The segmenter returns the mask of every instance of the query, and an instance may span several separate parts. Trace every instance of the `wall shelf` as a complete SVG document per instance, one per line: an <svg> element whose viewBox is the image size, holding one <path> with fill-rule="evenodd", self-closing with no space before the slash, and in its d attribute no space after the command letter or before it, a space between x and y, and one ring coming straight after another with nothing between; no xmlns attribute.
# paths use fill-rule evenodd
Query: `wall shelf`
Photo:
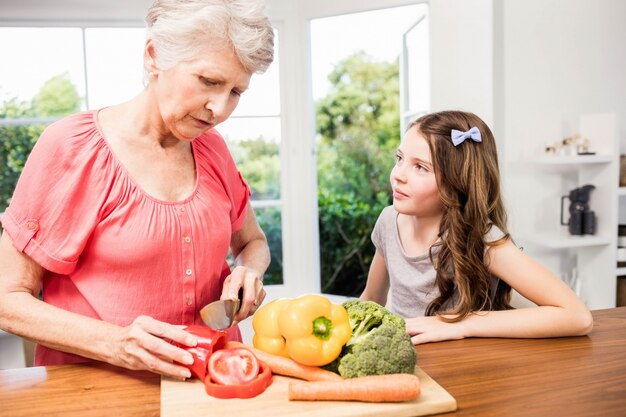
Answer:
<svg viewBox="0 0 626 417"><path fill-rule="evenodd" d="M548 155L543 155L534 159L533 163L541 165L551 165L558 166L588 164L598 164L613 163L615 156L613 155L576 155L570 156Z"/></svg>
<svg viewBox="0 0 626 417"><path fill-rule="evenodd" d="M618 187L619 169L619 150L617 136L616 116L612 113L582 115L579 120L581 137L590 139L595 155L576 155L566 156L540 154L526 161L526 166L531 165L536 169L528 171L536 184L544 179L549 188L537 186L527 198L537 205L537 209L529 218L529 226L522 242L529 244L529 252L534 252L531 256L542 256L549 252L553 252L549 256L558 256L561 270L554 271L561 276L569 276L574 267L581 283L574 289L590 309L610 308L616 306L617 275L626 274L626 268L617 268L617 241L619 196L626 196L626 187ZM573 236L568 233L567 226L557 227L554 221L555 208L552 204L546 209L545 201L555 202L555 196L565 196L575 187L580 187L588 184L594 186L590 207L597 216L596 231L594 235Z"/></svg>
<svg viewBox="0 0 626 417"><path fill-rule="evenodd" d="M564 233L562 234L555 233L555 234L540 233L534 236L526 236L521 239L524 241L539 246L552 249L564 249L583 248L597 246L610 245L612 242L611 238L607 237L591 235L576 236L572 236Z"/></svg>

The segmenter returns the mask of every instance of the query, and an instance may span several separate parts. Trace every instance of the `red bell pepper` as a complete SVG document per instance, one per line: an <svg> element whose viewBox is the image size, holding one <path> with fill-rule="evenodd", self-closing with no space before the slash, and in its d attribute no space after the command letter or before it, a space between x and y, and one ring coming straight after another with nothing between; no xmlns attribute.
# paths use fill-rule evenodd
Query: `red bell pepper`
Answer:
<svg viewBox="0 0 626 417"><path fill-rule="evenodd" d="M192 375L204 382L207 375L209 358L214 351L223 348L228 338L228 334L224 331L220 330L215 330L206 326L200 325L189 325L184 330L197 337L198 342L196 346L191 347L172 341L174 345L186 350L192 354L194 361L191 365L181 364L189 369Z"/></svg>

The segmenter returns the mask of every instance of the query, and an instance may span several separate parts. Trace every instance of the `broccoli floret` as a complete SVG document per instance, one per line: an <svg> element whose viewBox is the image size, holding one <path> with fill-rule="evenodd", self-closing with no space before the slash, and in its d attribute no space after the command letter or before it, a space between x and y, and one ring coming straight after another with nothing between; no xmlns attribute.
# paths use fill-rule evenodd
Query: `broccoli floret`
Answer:
<svg viewBox="0 0 626 417"><path fill-rule="evenodd" d="M340 374L343 378L350 378L371 375L397 373L413 373L416 362L416 354L415 349L406 331L404 319L376 303L370 301L349 300L343 303L348 313L353 333L351 338L344 347L339 357L325 368Z"/></svg>
<svg viewBox="0 0 626 417"><path fill-rule="evenodd" d="M373 329L385 323L389 323L405 331L405 322L403 318L398 315L392 313L384 307L372 301L362 301L357 299L354 299L343 302L344 307L348 311L350 324L352 328L353 335L347 345L358 343L361 337L366 335Z"/></svg>

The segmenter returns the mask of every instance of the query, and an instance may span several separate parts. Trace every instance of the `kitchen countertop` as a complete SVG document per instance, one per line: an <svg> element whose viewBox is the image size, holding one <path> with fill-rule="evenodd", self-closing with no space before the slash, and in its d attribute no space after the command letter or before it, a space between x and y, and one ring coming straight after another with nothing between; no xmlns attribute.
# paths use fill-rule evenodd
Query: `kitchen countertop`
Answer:
<svg viewBox="0 0 626 417"><path fill-rule="evenodd" d="M478 338L427 344L416 346L419 366L457 400L458 411L439 416L569 416L624 416L626 412L626 307L593 311L595 327L589 336L546 339L512 339ZM101 363L27 368L0 371L0 416L120 416L160 416L160 376L148 372L125 370Z"/></svg>

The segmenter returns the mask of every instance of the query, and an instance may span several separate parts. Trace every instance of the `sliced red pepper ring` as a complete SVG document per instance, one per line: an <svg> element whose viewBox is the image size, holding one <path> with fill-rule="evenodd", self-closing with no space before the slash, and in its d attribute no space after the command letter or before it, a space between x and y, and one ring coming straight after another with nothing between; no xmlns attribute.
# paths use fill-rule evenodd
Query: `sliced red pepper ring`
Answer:
<svg viewBox="0 0 626 417"><path fill-rule="evenodd" d="M192 354L194 361L192 365L180 364L186 367L190 370L192 375L205 382L208 371L208 362L210 357L215 350L222 349L227 341L228 335L225 331L217 330L201 325L189 325L184 330L192 334L197 338L198 342L196 346L190 347L171 340L171 343L187 351Z"/></svg>
<svg viewBox="0 0 626 417"><path fill-rule="evenodd" d="M208 366L208 372L212 380L216 383L224 385L233 385L244 384L252 381L260 373L258 361L252 351L246 348L235 348L231 349L222 349L214 351L209 359Z"/></svg>
<svg viewBox="0 0 626 417"><path fill-rule="evenodd" d="M271 384L272 378L272 373L270 367L260 360L258 361L260 371L256 378L248 383L233 385L227 385L217 384L208 377L204 380L205 388L207 394L217 398L225 399L234 398L252 398L262 393Z"/></svg>

